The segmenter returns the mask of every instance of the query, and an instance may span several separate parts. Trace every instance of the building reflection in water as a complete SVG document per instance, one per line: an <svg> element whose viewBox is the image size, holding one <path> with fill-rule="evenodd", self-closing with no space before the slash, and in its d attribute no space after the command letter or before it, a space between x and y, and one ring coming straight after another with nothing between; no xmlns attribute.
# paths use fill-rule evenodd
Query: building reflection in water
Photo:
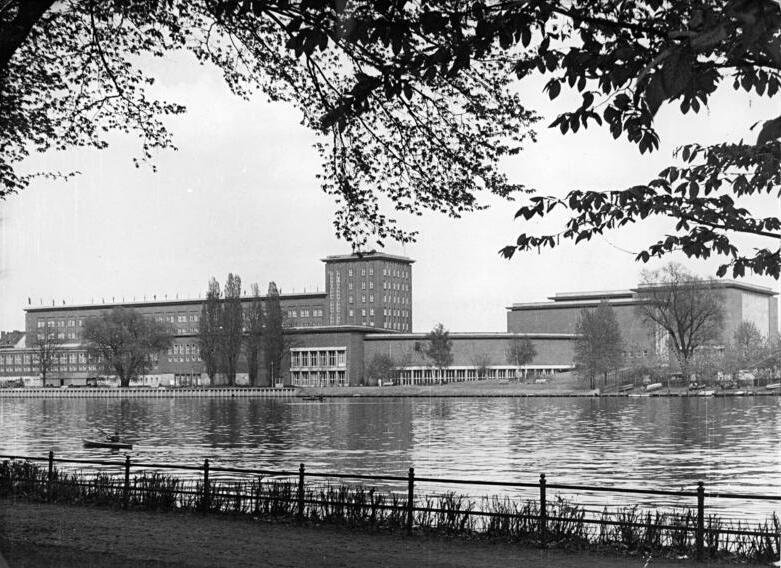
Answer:
<svg viewBox="0 0 781 568"><path fill-rule="evenodd" d="M781 401L775 397L739 398L656 398L447 398L382 399L351 398L316 401L272 399L0 399L0 454L44 455L51 449L61 456L103 459L111 454L82 448L82 440L101 430L117 430L135 443L130 457L134 460L196 464L208 457L214 464L249 468L294 469L303 461L310 471L404 474L413 465L419 475L479 479L535 481L543 471L551 482L677 488L690 487L701 479L713 490L778 494L781 489Z"/></svg>

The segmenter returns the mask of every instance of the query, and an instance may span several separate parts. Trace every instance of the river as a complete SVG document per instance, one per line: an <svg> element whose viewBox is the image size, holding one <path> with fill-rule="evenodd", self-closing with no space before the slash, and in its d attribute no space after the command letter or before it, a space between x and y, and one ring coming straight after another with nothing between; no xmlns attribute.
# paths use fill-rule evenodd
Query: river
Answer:
<svg viewBox="0 0 781 568"><path fill-rule="evenodd" d="M697 481L704 481L708 491L781 495L781 399L776 397L660 398L399 398L395 399L349 398L314 402L285 399L0 399L0 454L44 455L52 449L58 457L106 459L111 451L83 449L82 438L93 437L98 430L118 430L135 445L130 454L133 460L198 464L208 457L213 465L293 470L303 461L309 471L320 471L404 475L413 466L418 476L535 482L543 472L550 483L557 483L693 490ZM720 500L712 505L735 518L779 511L779 504Z"/></svg>

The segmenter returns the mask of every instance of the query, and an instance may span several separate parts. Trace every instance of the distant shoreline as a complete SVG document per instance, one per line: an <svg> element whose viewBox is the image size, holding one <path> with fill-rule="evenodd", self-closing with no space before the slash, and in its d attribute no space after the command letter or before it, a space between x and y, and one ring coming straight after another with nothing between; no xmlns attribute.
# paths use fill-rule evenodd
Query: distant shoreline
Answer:
<svg viewBox="0 0 781 568"><path fill-rule="evenodd" d="M668 391L645 392L639 387L630 392L600 392L596 390L573 389L571 385L503 384L495 382L472 382L437 385L411 385L376 387L310 387L306 388L236 387L209 387L162 389L138 388L101 388L83 387L62 389L52 388L24 388L0 389L0 398L235 398L275 398L316 402L327 399L378 398L658 398L665 397L710 398L768 396L781 396L781 389L768 390L760 387L740 390L690 391L683 387L676 387Z"/></svg>

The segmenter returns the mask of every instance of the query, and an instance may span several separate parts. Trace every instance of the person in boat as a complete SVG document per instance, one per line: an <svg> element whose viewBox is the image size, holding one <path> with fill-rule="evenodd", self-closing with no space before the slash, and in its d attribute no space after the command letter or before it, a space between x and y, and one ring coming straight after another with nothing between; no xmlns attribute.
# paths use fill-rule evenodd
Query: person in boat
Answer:
<svg viewBox="0 0 781 568"><path fill-rule="evenodd" d="M120 441L120 437L117 431L115 431L114 434L106 434L106 441L109 442L113 443L117 443Z"/></svg>

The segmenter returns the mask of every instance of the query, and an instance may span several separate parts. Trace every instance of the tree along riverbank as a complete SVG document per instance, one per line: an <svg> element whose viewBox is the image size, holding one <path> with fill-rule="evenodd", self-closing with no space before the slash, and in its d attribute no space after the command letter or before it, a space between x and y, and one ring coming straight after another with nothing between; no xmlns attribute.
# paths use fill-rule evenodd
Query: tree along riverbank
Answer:
<svg viewBox="0 0 781 568"><path fill-rule="evenodd" d="M193 513L126 511L105 508L34 503L0 497L0 550L11 568L70 567L158 568L223 567L343 567L381 566L386 568L427 567L465 567L523 566L527 568L678 568L692 565L692 561L633 555L621 555L609 550L593 552L544 549L500 541L468 540L440 535L417 534L409 537L400 532L375 531L314 523L273 523L224 515L202 515ZM730 566L728 562L710 560L707 566Z"/></svg>

